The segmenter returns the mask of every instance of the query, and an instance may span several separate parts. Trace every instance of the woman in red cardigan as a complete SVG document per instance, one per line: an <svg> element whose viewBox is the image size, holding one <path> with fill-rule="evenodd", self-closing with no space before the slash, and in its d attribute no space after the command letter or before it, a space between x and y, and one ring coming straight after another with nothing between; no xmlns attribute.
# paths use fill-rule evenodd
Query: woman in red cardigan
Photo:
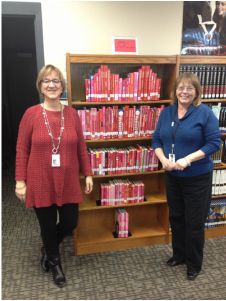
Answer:
<svg viewBox="0 0 226 301"><path fill-rule="evenodd" d="M60 97L63 93L65 89L65 81L60 70L52 65L47 65L42 68L38 75L36 85L38 90L44 99L43 103L28 108L24 114L20 123L17 143L16 166L16 173L15 177L16 181L15 193L20 200L25 202L27 208L33 207L37 216L40 225L42 241L43 241L41 264L42 269L47 272L50 269L52 273L54 282L57 286L62 287L66 281L61 264L59 250L59 245L65 236L69 235L76 228L78 220L78 207L83 198L79 177L80 170L85 177L86 184L85 193L90 193L93 187L92 174L86 146L83 135L79 117L77 112L74 108L67 106L63 106L60 102ZM60 218L57 224L57 214Z"/></svg>

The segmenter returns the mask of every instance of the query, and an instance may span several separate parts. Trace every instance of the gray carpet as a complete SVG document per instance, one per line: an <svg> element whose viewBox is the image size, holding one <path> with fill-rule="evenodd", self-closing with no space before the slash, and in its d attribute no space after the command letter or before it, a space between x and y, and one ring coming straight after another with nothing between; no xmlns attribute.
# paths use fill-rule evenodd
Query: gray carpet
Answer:
<svg viewBox="0 0 226 301"><path fill-rule="evenodd" d="M43 273L39 265L40 251L41 244L38 225L33 210L27 209L14 196L14 187L10 171L3 178L2 213L2 300L88 300L92 299L99 300L111 300L115 299L126 300L148 300L152 299L165 300L195 300L199 299L224 300L226 296L226 237L206 240L203 270L195 281L187 281L185 265L172 268L166 266L165 262L171 254L171 245L161 245L104 253L86 255L77 257L73 255L73 243L71 237L66 238L61 247L62 263L67 279L67 285L63 288L58 288L53 284L50 273Z"/></svg>

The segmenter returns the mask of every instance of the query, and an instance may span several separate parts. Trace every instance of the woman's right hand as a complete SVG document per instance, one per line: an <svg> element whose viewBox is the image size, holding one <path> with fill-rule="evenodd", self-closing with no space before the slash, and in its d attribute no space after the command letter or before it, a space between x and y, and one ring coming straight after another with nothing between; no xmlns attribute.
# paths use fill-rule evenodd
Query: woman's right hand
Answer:
<svg viewBox="0 0 226 301"><path fill-rule="evenodd" d="M174 169L175 167L175 163L172 163L169 159L168 160L165 156L161 161L163 169L168 170L166 171L170 171Z"/></svg>
<svg viewBox="0 0 226 301"><path fill-rule="evenodd" d="M19 199L23 202L25 202L26 194L26 189L27 187L25 183L23 183L23 185L16 184L15 191L15 193L18 199Z"/></svg>

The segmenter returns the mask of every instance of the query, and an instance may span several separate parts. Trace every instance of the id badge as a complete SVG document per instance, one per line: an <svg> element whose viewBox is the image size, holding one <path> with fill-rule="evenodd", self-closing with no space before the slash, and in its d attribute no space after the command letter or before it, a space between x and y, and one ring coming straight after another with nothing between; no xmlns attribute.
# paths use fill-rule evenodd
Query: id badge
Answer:
<svg viewBox="0 0 226 301"><path fill-rule="evenodd" d="M60 167L60 154L52 154L52 167Z"/></svg>
<svg viewBox="0 0 226 301"><path fill-rule="evenodd" d="M175 154L171 153L169 155L169 161L173 163L175 163Z"/></svg>

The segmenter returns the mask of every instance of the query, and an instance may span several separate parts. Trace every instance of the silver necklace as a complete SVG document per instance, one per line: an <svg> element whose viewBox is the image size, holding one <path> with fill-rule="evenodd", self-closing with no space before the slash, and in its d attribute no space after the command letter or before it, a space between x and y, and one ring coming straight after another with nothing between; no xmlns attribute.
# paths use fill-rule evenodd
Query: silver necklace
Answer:
<svg viewBox="0 0 226 301"><path fill-rule="evenodd" d="M44 119L45 124L49 135L51 139L53 148L52 149L52 154L57 154L59 149L63 133L64 129L64 117L63 108L61 104L60 103L61 109L61 114L60 129L60 133L58 137L56 138L54 138L50 125L48 119L47 113L44 106L44 104L43 102L42 109L43 107L43 112L42 112ZM56 146L54 140L58 141L57 144Z"/></svg>

